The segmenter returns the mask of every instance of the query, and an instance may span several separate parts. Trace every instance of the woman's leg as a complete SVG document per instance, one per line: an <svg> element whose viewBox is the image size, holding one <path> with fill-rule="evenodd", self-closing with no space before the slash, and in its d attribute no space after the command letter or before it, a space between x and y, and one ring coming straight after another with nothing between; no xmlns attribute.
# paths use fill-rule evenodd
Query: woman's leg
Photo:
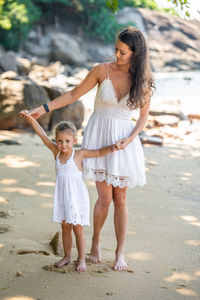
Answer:
<svg viewBox="0 0 200 300"><path fill-rule="evenodd" d="M54 264L55 266L60 267L61 267L67 264L71 261L71 257L72 241L72 226L74 225L67 223L66 224L64 219L62 225L62 237L64 252L65 256L60 260Z"/></svg>
<svg viewBox="0 0 200 300"><path fill-rule="evenodd" d="M93 215L93 234L91 252L90 256L90 260L94 262L97 262L101 260L100 249L100 233L107 216L110 203L111 203L112 197L112 185L108 185L105 181L101 182L96 182L96 185L98 194L98 198L95 205Z"/></svg>
<svg viewBox="0 0 200 300"><path fill-rule="evenodd" d="M86 269L85 258L86 244L86 240L85 238L83 226L79 225L75 225L74 224L73 229L76 239L76 244L78 252L78 257L77 261L78 261L77 271L82 272L84 272Z"/></svg>
<svg viewBox="0 0 200 300"><path fill-rule="evenodd" d="M117 188L113 188L113 192L114 210L114 218L115 232L117 241L116 254L116 258L114 268L116 270L122 270L126 269L127 265L124 258L124 246L126 234L128 219L128 212L126 198L127 187L123 188L115 187Z"/></svg>

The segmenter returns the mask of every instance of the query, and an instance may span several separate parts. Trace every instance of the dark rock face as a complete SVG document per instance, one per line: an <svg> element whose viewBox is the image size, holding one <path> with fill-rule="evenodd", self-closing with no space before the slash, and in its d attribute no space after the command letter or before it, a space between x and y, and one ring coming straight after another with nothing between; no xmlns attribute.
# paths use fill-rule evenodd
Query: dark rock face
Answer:
<svg viewBox="0 0 200 300"><path fill-rule="evenodd" d="M154 71L167 71L190 70L196 70L200 69L200 22L196 21L192 21L184 20L178 17L172 16L169 14L150 10L146 9L139 9L142 15L147 33L147 38L149 46L150 51L150 55L152 66Z"/></svg>
<svg viewBox="0 0 200 300"><path fill-rule="evenodd" d="M38 78L32 76L34 80L32 78L19 76L14 71L9 71L2 74L0 78L0 129L7 130L5 129L24 128L31 128L29 123L18 115L21 110L25 109L29 110L48 102L59 96L66 91L60 90L49 83L41 80L41 66L39 75L38 73ZM63 120L68 120L74 123L78 130L81 128L84 117L84 107L82 102L78 101L70 105L59 110L45 114L39 119L39 123L47 130L50 130L57 123ZM50 78L51 76L52 66L50 66L50 70L46 70L49 68L43 68L43 73L47 79L47 73ZM52 75L56 77L56 74Z"/></svg>

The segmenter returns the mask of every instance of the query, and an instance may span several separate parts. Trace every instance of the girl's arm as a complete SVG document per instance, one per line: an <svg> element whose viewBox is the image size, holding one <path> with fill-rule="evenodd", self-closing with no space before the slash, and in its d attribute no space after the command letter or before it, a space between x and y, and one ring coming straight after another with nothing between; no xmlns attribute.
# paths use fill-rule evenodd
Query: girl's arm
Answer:
<svg viewBox="0 0 200 300"><path fill-rule="evenodd" d="M116 147L116 144L114 144L97 150L90 150L84 149L80 150L81 154L81 158L83 159L84 158L91 158L103 156L109 153L112 153L119 149Z"/></svg>
<svg viewBox="0 0 200 300"><path fill-rule="evenodd" d="M77 101L79 98L90 90L99 82L99 78L105 73L105 65L101 64L95 67L91 70L83 81L73 89L66 93L58 97L52 101L48 103L49 112L70 104ZM36 119L40 117L42 115L46 113L45 109L44 109L43 105L42 105L30 111L28 115L29 115Z"/></svg>
<svg viewBox="0 0 200 300"><path fill-rule="evenodd" d="M26 110L22 110L24 111L21 111L20 115L26 119L30 122L34 130L41 139L46 146L53 152L54 156L56 156L58 152L57 145L49 139L49 138L44 130L34 118L27 113L30 113Z"/></svg>
<svg viewBox="0 0 200 300"><path fill-rule="evenodd" d="M139 117L131 134L131 135L125 138L120 140L116 143L118 148L120 149L124 149L127 145L133 141L134 139L145 126L148 119L149 112L150 106L150 99L149 99L144 106L140 109L140 113Z"/></svg>

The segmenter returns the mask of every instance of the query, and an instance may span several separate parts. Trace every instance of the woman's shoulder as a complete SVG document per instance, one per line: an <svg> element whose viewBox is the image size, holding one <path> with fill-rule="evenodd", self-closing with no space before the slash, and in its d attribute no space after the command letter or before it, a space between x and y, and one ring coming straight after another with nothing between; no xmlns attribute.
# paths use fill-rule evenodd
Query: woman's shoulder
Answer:
<svg viewBox="0 0 200 300"><path fill-rule="evenodd" d="M100 63L96 65L95 66L93 69L94 72L96 72L96 74L99 79L99 81L101 81L106 77L108 73L108 68L114 63L112 62L104 62Z"/></svg>

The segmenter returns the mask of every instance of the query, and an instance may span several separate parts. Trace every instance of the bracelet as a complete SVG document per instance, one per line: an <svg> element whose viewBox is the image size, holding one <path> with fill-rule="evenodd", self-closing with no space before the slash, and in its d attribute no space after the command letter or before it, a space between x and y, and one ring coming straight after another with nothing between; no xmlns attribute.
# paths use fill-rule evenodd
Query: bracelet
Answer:
<svg viewBox="0 0 200 300"><path fill-rule="evenodd" d="M46 112L49 112L49 108L47 104L45 104L47 103L43 104L43 106Z"/></svg>

